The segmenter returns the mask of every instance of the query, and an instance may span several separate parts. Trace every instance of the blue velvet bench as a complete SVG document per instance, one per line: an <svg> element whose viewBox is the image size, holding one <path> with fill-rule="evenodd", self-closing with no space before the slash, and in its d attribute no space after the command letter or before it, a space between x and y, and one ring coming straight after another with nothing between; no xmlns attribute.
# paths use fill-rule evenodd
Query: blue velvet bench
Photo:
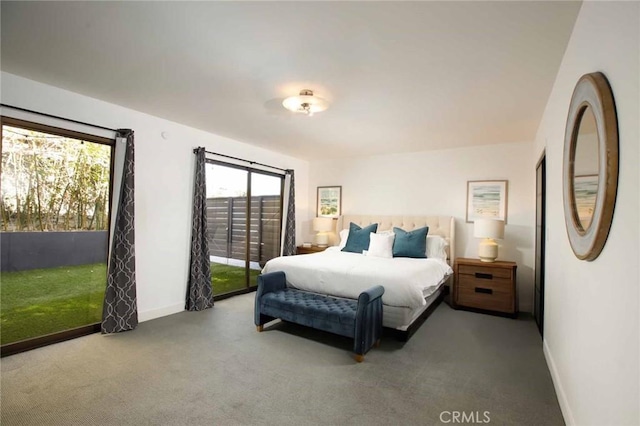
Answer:
<svg viewBox="0 0 640 426"><path fill-rule="evenodd" d="M354 351L356 361L361 362L364 358L364 354L373 346L379 345L382 329L382 296L385 289L381 286L375 286L361 293L357 300L339 298L312 293L292 288L286 287L286 277L284 272L273 272L258 276L258 288L255 300L255 324L260 333L263 329L263 325L278 318L287 321L348 337L354 338Z"/></svg>

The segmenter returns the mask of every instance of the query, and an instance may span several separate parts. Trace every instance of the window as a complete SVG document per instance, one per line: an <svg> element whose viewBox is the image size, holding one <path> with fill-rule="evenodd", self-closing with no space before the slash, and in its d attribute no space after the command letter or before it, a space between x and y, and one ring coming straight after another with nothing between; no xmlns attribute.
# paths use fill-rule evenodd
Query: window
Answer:
<svg viewBox="0 0 640 426"><path fill-rule="evenodd" d="M113 140L14 119L2 117L2 160L0 206L1 214L1 260L0 277L2 335L1 342L4 355L8 345L17 345L21 350L96 331L101 320L103 299L106 285L106 264L108 249L113 153Z"/></svg>
<svg viewBox="0 0 640 426"><path fill-rule="evenodd" d="M215 296L243 293L257 286L257 278L266 261L278 256L280 252L282 214L282 197L284 181L284 176L259 170L211 160L207 160L206 170L208 235L211 265L213 291Z"/></svg>

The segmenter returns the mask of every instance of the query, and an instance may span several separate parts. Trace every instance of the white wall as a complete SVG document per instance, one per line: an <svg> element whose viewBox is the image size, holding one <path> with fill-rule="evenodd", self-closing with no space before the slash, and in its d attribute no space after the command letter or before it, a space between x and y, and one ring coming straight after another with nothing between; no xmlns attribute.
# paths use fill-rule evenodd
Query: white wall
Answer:
<svg viewBox="0 0 640 426"><path fill-rule="evenodd" d="M194 148L202 145L209 150L280 167L294 169L296 173L296 205L297 239L302 240L302 224L308 217L308 162L256 147L118 106L39 83L3 72L1 76L2 103L112 128L132 128L135 132L136 165L135 170L136 260L139 319L143 321L184 310L189 257L191 208L193 194ZM161 137L162 131L168 133L167 141Z"/></svg>
<svg viewBox="0 0 640 426"><path fill-rule="evenodd" d="M456 219L456 257L476 257L479 240L473 237L473 224L466 224L467 180L480 180L503 179L508 180L508 215L504 241L500 241L499 259L518 262L517 278L519 294L519 310L529 312L533 309L533 280L535 216L535 165L530 165L533 154L533 144L528 142L390 155L311 162L309 178L309 210L314 213L316 206L316 186L342 185L342 211L347 214L416 215L453 215ZM312 241L313 234L307 222L306 227L306 241Z"/></svg>
<svg viewBox="0 0 640 426"><path fill-rule="evenodd" d="M547 248L544 347L564 415L568 424L592 425L640 425L639 364L640 360L639 341L640 280L639 269L639 156L639 100L640 4L636 2L584 2L577 20L536 137L536 157L546 146L547 164L547 230L549 237ZM607 242L600 256L592 262L579 261L573 254L567 237L563 213L562 176L563 144L566 120L573 89L581 75L596 71L604 72L610 82L616 103L618 117L620 152L619 183L613 222Z"/></svg>

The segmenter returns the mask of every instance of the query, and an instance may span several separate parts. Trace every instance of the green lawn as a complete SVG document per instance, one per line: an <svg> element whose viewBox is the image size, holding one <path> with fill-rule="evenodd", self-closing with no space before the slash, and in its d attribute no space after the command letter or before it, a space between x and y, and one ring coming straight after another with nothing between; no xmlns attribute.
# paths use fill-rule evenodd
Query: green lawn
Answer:
<svg viewBox="0 0 640 426"><path fill-rule="evenodd" d="M91 324L101 321L102 306L106 282L106 263L96 264L0 273L0 317L1 331L0 343L4 344Z"/></svg>
<svg viewBox="0 0 640 426"><path fill-rule="evenodd" d="M245 279L245 272L244 267L231 266L217 263L211 263L211 271L213 291L214 295L218 295L246 288ZM253 286L257 285L256 277L260 274L259 270L250 269L250 285Z"/></svg>
<svg viewBox="0 0 640 426"><path fill-rule="evenodd" d="M88 265L72 266L15 272L0 272L0 344L5 344L99 322L101 321L103 297L106 285L106 263ZM244 268L212 263L211 268L214 294L218 295L245 288ZM250 270L250 284L256 286L256 278L261 271Z"/></svg>

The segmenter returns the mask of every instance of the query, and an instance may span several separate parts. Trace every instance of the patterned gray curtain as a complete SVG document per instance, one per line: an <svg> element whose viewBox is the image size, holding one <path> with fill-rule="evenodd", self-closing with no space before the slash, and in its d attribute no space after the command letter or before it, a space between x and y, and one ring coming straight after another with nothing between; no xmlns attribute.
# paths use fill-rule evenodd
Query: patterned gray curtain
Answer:
<svg viewBox="0 0 640 426"><path fill-rule="evenodd" d="M134 132L129 129L122 129L117 131L117 138L126 138L126 143L122 177L117 208L115 218L108 268L107 286L104 299L101 329L103 334L120 332L134 329L138 325L135 265L134 195Z"/></svg>
<svg viewBox="0 0 640 426"><path fill-rule="evenodd" d="M283 250L283 256L296 255L295 228L295 195L294 172L293 170L287 170L286 173L290 176L289 193L288 198L287 213L285 227L285 232Z"/></svg>
<svg viewBox="0 0 640 426"><path fill-rule="evenodd" d="M207 227L207 209L205 163L205 149L201 147L194 150L196 161L192 222L190 268L185 309L192 311L199 311L209 308L214 305L210 266Z"/></svg>

